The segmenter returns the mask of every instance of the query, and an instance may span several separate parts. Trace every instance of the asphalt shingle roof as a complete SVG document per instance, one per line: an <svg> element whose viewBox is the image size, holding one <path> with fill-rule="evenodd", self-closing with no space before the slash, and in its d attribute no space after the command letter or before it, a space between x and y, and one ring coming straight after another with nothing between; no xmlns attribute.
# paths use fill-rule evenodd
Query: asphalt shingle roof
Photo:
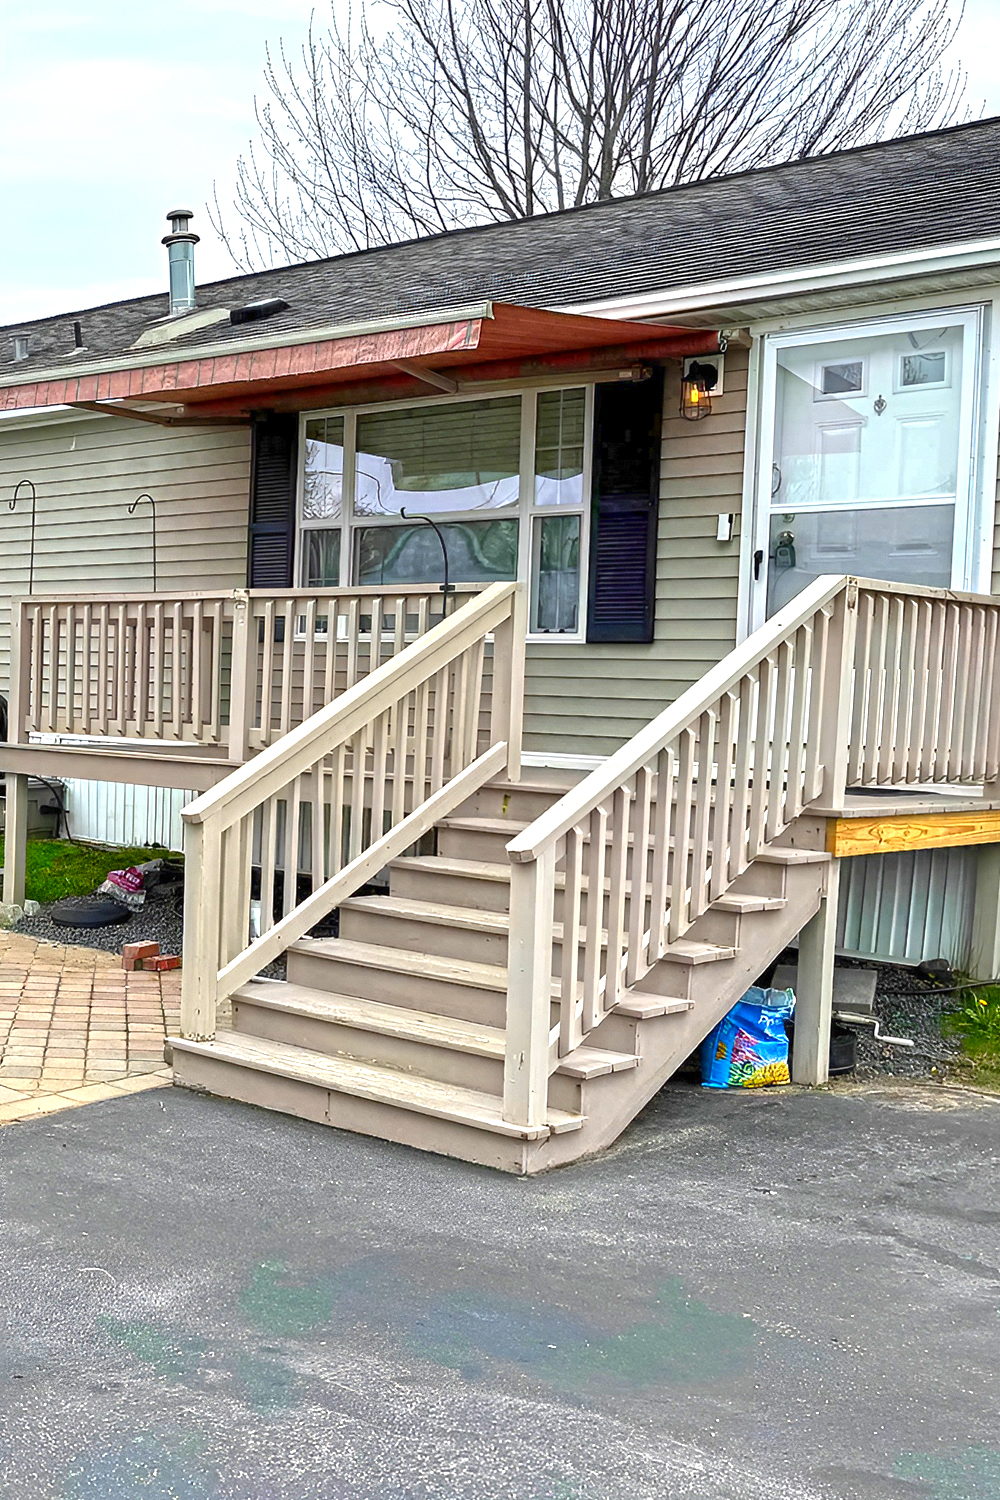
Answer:
<svg viewBox="0 0 1000 1500"><path fill-rule="evenodd" d="M634 295L845 259L978 239L1000 234L1000 117L942 131L524 220L498 223L198 286L198 308L233 307L269 296L287 300L288 310L263 322L236 327L223 323L185 336L168 347L250 337L458 306L489 298L528 305L557 307L622 295ZM0 376L72 361L73 319L81 320L88 359L125 352L145 329L167 315L165 293L0 328ZM14 336L28 335L30 358L14 363Z"/></svg>

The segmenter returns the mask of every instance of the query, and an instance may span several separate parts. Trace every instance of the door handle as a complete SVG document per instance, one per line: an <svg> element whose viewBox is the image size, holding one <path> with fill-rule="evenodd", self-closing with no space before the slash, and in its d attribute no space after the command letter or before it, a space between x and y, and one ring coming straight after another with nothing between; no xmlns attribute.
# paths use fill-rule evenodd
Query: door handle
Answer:
<svg viewBox="0 0 1000 1500"><path fill-rule="evenodd" d="M755 582L760 580L760 572L764 557L764 553L763 549L756 549L753 555L753 574Z"/></svg>

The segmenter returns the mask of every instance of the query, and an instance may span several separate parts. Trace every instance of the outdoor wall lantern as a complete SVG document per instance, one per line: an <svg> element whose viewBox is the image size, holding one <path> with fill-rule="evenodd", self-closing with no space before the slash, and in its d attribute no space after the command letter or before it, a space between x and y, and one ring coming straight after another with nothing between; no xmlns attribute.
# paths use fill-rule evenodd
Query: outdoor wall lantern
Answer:
<svg viewBox="0 0 1000 1500"><path fill-rule="evenodd" d="M710 415L712 410L712 392L718 384L719 374L717 365L695 360L685 362L681 385L680 415L689 420L699 420Z"/></svg>

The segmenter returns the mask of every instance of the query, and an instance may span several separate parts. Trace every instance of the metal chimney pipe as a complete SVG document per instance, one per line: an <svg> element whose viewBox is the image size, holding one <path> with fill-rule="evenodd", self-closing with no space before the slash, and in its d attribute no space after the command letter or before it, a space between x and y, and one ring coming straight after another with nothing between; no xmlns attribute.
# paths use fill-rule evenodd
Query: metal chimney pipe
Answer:
<svg viewBox="0 0 1000 1500"><path fill-rule="evenodd" d="M194 245L199 242L199 236L190 231L189 224L194 212L186 209L173 209L166 216L171 225L171 233L163 238L162 242L168 249L170 316L193 310L196 306L194 264Z"/></svg>

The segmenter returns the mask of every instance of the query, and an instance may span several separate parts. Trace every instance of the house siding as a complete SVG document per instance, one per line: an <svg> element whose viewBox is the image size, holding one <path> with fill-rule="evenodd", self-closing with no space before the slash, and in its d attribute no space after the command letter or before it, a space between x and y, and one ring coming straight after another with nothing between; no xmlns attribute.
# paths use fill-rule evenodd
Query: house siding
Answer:
<svg viewBox="0 0 1000 1500"><path fill-rule="evenodd" d="M675 699L736 644L739 567L739 517L741 513L749 351L736 346L726 354L723 396L714 399L711 419L694 423L679 417L680 367L675 361L667 367L660 480L654 641L648 645L581 645L530 643L527 654L525 744L526 751L608 755ZM718 513L736 514L733 539L726 544L716 541Z"/></svg>
<svg viewBox="0 0 1000 1500"><path fill-rule="evenodd" d="M143 502L130 517L127 507L139 494L149 490L157 504L157 581L159 590L226 589L245 586L250 433L242 428L165 428L128 419L105 418L0 431L0 493L9 497L19 478L33 478L37 488L34 591L145 592L152 585L151 509ZM0 501L0 692L9 689L10 599L28 588L31 505L24 491L13 513Z"/></svg>

